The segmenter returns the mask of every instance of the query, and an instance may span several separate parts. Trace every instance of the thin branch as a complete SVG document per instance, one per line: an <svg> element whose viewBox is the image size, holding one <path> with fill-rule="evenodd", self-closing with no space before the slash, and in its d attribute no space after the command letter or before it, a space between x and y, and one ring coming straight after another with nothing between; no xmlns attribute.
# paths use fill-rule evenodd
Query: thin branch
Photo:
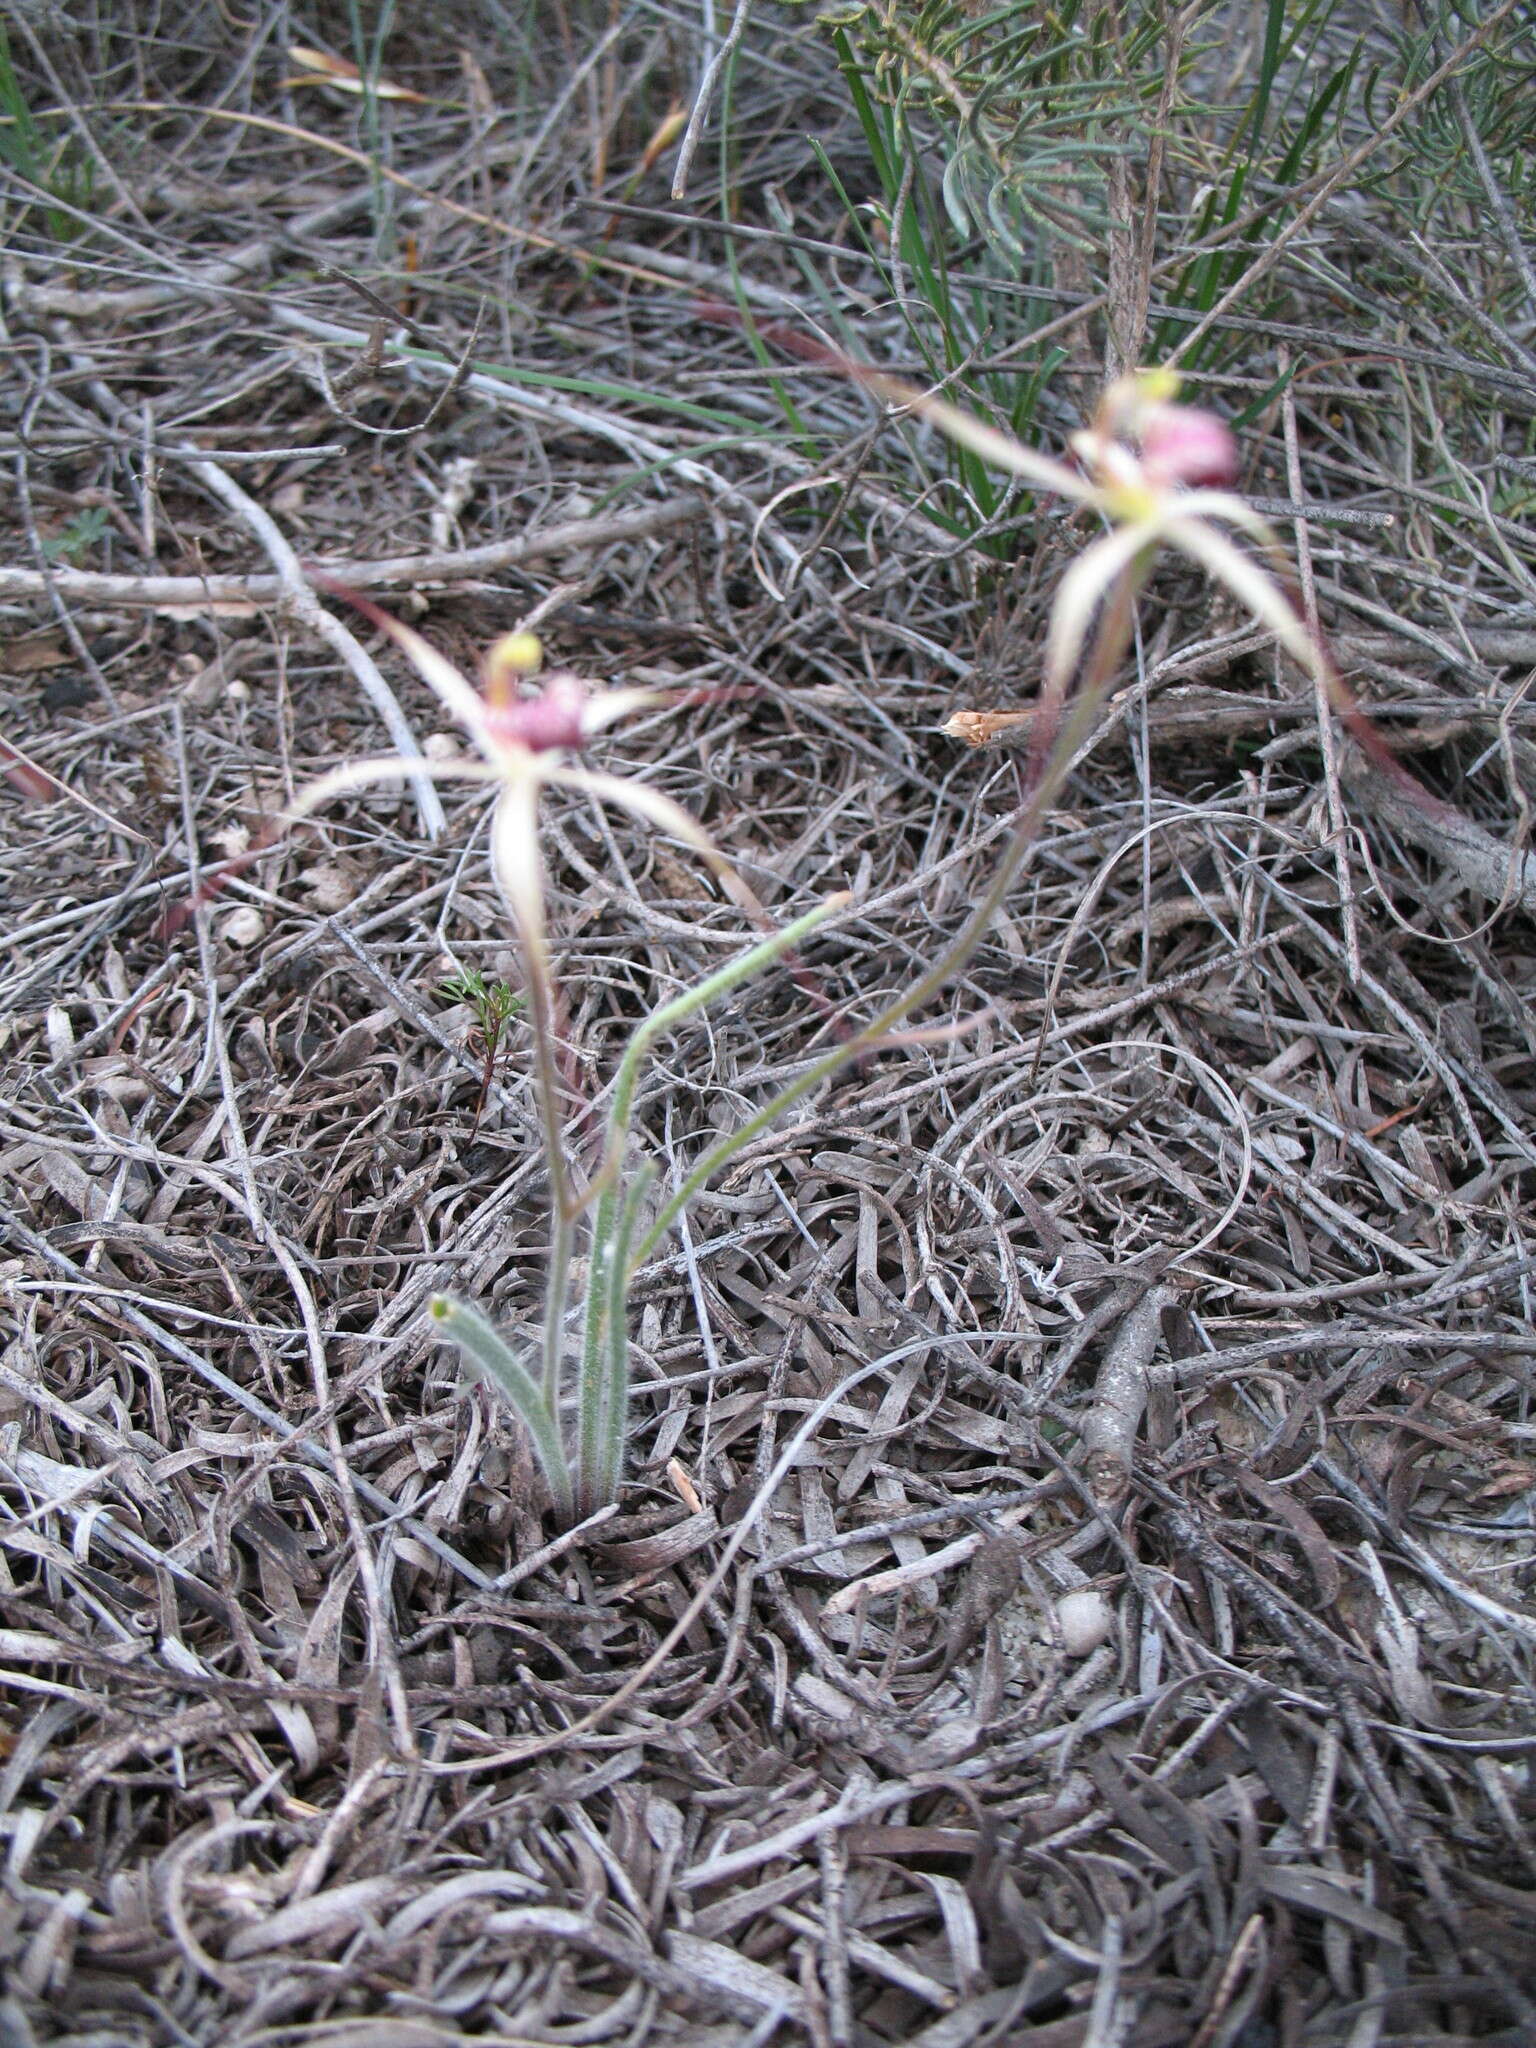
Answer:
<svg viewBox="0 0 1536 2048"><path fill-rule="evenodd" d="M1352 975L1358 978L1361 964L1360 937L1353 875L1349 864L1346 814L1340 786L1339 745L1334 725L1326 670L1318 666L1312 677L1317 732L1321 751L1332 850L1339 891L1341 917L1347 957ZM1309 635L1319 646L1322 642L1310 540L1305 520L1294 521L1295 550L1302 611ZM1287 379L1282 405L1282 413L1288 485L1295 501L1302 501L1303 489L1293 381ZM1288 351L1282 348L1279 359L1282 373L1289 367Z"/></svg>
<svg viewBox="0 0 1536 2048"><path fill-rule="evenodd" d="M368 559L326 558L313 564L316 572L360 591L462 581L558 554L619 544L695 520L703 508L692 495L671 498L638 512L569 522L472 548ZM47 578L37 571L0 567L0 600L45 595L54 587L62 598L80 605L130 604L151 607L209 608L231 604L277 605L292 598L294 590L284 575L133 576L76 570L58 565ZM180 451L180 459L211 468L205 451ZM260 451L261 461L284 452Z"/></svg>
<svg viewBox="0 0 1536 2048"><path fill-rule="evenodd" d="M675 202L686 197L687 182L708 116L720 75L740 42L750 19L752 0L739 0L728 34L705 70L678 154L670 195Z"/></svg>
<svg viewBox="0 0 1536 2048"><path fill-rule="evenodd" d="M338 653L383 722L398 753L408 761L422 759L421 748L396 696L368 653L341 620L325 610L306 578L295 553L271 517L216 463L204 460L192 462L193 473L252 530L274 563L285 600L296 618ZM407 772L427 837L434 842L446 828L446 816L430 779Z"/></svg>

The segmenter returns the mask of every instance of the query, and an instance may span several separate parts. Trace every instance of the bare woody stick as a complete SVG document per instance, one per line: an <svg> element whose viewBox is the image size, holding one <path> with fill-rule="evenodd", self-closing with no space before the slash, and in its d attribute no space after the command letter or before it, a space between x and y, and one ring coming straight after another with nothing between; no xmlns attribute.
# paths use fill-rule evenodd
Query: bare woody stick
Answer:
<svg viewBox="0 0 1536 2048"><path fill-rule="evenodd" d="M1155 1285L1124 1318L1106 1350L1097 1375L1092 1402L1079 1432L1085 1453L1084 1477L1094 1499L1109 1510L1118 1507L1130 1489L1135 1444L1148 1398L1148 1374L1160 1336L1162 1311L1174 1304L1178 1296L1170 1286Z"/></svg>

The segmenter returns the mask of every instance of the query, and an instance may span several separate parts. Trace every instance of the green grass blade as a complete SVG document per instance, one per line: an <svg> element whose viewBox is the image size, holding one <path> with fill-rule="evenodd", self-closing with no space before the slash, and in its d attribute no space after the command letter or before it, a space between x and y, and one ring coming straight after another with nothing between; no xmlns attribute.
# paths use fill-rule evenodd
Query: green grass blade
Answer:
<svg viewBox="0 0 1536 2048"><path fill-rule="evenodd" d="M4 27L0 23L0 159L33 183L41 183L41 148L38 128L16 73Z"/></svg>

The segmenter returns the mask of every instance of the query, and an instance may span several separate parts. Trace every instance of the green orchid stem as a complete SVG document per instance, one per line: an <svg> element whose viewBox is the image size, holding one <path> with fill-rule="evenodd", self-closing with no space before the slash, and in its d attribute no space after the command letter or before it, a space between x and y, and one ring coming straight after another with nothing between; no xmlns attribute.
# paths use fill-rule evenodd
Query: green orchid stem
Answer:
<svg viewBox="0 0 1536 2048"><path fill-rule="evenodd" d="M628 1263L629 1249L655 1169L648 1163L637 1171L633 1185L627 1192L601 1280L604 1296L601 1352L593 1365L601 1390L597 1435L590 1454L592 1475L589 1493L584 1466L578 1481L577 1513L586 1515L617 1496L628 1435L629 1384ZM593 1276L594 1292L600 1283L597 1274Z"/></svg>
<svg viewBox="0 0 1536 2048"><path fill-rule="evenodd" d="M632 1034L614 1083L603 1163L592 1186L596 1193L580 1369L576 1468L583 1514L612 1497L617 1485L626 1431L628 1392L627 1329L628 1247L639 1221L640 1197L653 1174L646 1168L643 1181L621 1201L619 1183L638 1083L645 1058L660 1037L751 978L797 945L850 900L840 893L742 953L700 983L658 1007Z"/></svg>
<svg viewBox="0 0 1536 2048"><path fill-rule="evenodd" d="M558 1065L554 1046L553 1007L550 986L531 957L525 961L529 988L529 1017L534 1039L536 1093L549 1178L551 1219L543 1323L542 1397L551 1415L557 1415L574 1240L573 1207L564 1153L564 1128L560 1104Z"/></svg>
<svg viewBox="0 0 1536 2048"><path fill-rule="evenodd" d="M627 1140L635 1090L643 1061L657 1040L690 1017L747 981L789 951L851 901L849 892L838 892L781 930L767 936L698 984L660 1006L636 1030L627 1047L615 1081L609 1120L609 1133L599 1180L617 1173Z"/></svg>
<svg viewBox="0 0 1536 2048"><path fill-rule="evenodd" d="M583 1514L591 1511L590 1503L604 1504L600 1477L604 1463L601 1448L604 1436L605 1384L604 1345L611 1287L611 1266L618 1196L612 1184L600 1195L594 1217L587 1282L579 1382L576 1451L577 1491Z"/></svg>
<svg viewBox="0 0 1536 2048"><path fill-rule="evenodd" d="M1064 719L1060 715L1060 699L1048 707L1051 719L1013 835L984 897L958 937L933 967L867 1027L816 1061L747 1122L711 1147L666 1203L633 1254L629 1279L647 1262L686 1206L717 1172L783 1114L854 1059L876 1048L911 1014L934 997L969 960L1000 911L1049 806L1065 780L1078 746L1090 731L1104 695L1130 640L1135 598L1150 570L1156 547L1150 547L1114 582L1087 671Z"/></svg>

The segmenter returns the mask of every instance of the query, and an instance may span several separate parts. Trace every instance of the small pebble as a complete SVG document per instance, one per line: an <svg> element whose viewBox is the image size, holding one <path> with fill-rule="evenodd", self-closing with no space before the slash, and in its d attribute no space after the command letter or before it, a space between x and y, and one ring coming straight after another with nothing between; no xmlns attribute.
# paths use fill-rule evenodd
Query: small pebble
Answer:
<svg viewBox="0 0 1536 2048"><path fill-rule="evenodd" d="M63 1004L55 1003L48 1007L45 1018L45 1035L50 1061L61 1063L69 1059L74 1051L76 1041L71 1018Z"/></svg>
<svg viewBox="0 0 1536 2048"><path fill-rule="evenodd" d="M219 936L227 944L242 949L255 944L264 936L265 922L260 911L253 906L244 906L232 912L219 926Z"/></svg>
<svg viewBox="0 0 1536 2048"><path fill-rule="evenodd" d="M346 870L334 863L321 862L309 867L298 884L310 895L314 908L319 912L326 914L341 910L351 903L356 893L352 880Z"/></svg>
<svg viewBox="0 0 1536 2048"><path fill-rule="evenodd" d="M1062 1596L1056 1604L1056 1618L1067 1654L1076 1657L1085 1657L1101 1646L1110 1636L1113 1626L1113 1610L1107 1596L1096 1590L1078 1590Z"/></svg>
<svg viewBox="0 0 1536 2048"><path fill-rule="evenodd" d="M925 1734L913 1745L908 1758L910 1767L918 1769L943 1769L959 1762L976 1750L985 1732L984 1724L969 1716L957 1714L946 1718Z"/></svg>

